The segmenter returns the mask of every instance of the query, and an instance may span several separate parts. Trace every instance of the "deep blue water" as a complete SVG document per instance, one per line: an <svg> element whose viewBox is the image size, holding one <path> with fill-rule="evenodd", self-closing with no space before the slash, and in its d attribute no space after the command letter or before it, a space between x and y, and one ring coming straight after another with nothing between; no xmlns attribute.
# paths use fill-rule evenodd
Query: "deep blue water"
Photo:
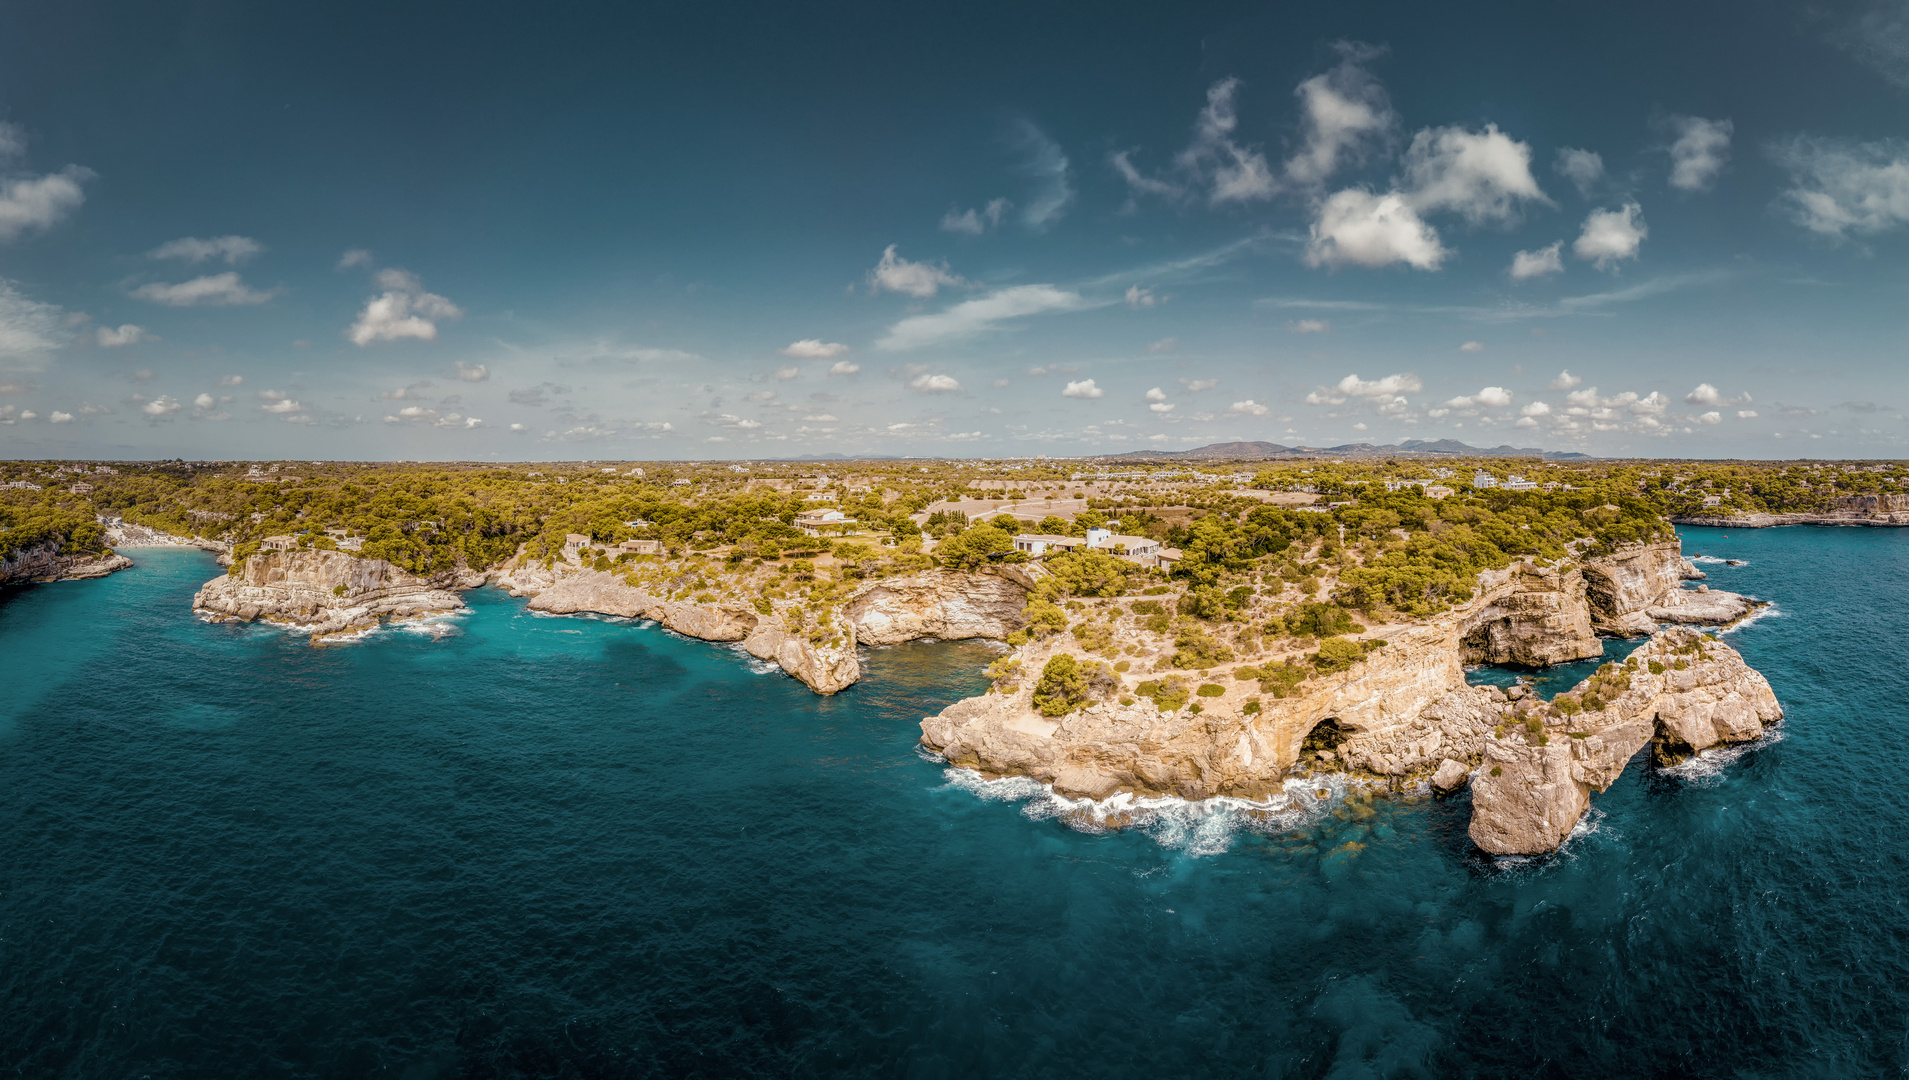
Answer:
<svg viewBox="0 0 1909 1080"><path fill-rule="evenodd" d="M201 625L186 613L190 593L218 568L197 552L133 551L139 568L103 580L0 590L0 1077L519 1076L1633 1076L1840 1077L1902 1073L1909 1063L1909 798L1895 735L1909 709L1909 530L1687 530L1686 550L1749 559L1743 568L1709 566L1713 583L1778 601L1778 612L1729 636L1770 678L1789 713L1777 739L1675 777L1634 767L1595 803L1593 825L1556 857L1493 865L1468 845L1465 799L1384 802L1370 829L1328 817L1270 836L1217 816L1185 826L1095 836L1025 812L1040 804L979 796L914 751L919 717L981 687L982 646L938 643L875 651L865 683L825 700L731 650L626 622L533 616L492 590L442 639L401 631L321 650L263 628ZM1359 855L1331 854L1349 836L1368 843Z"/></svg>

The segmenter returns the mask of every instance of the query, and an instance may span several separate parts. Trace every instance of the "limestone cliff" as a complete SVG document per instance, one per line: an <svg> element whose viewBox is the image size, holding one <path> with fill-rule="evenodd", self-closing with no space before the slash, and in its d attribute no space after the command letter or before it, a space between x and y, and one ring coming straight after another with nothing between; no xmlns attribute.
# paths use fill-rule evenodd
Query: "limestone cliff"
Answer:
<svg viewBox="0 0 1909 1080"><path fill-rule="evenodd" d="M1909 526L1909 495L1903 494L1846 496L1836 499L1827 511L1787 513L1705 511L1671 516L1674 523L1729 528L1761 528L1790 525L1817 525L1894 527Z"/></svg>
<svg viewBox="0 0 1909 1080"><path fill-rule="evenodd" d="M455 590L481 584L482 576L447 574L429 578L416 576L382 560L360 558L330 550L267 551L247 558L236 573L208 581L194 597L193 610L212 621L263 620L311 634L315 642L329 635L356 633L390 618L409 618L457 610L465 606Z"/></svg>
<svg viewBox="0 0 1909 1080"><path fill-rule="evenodd" d="M96 578L133 566L132 560L114 552L61 555L62 544L56 541L21 548L0 559L0 584L34 581L44 582Z"/></svg>
<svg viewBox="0 0 1909 1080"><path fill-rule="evenodd" d="M885 645L923 638L955 639L978 638L1003 639L1024 625L1028 586L1005 575L965 573L947 570L932 570L908 576L877 581L861 587L841 606L844 619L855 627L857 640L865 645Z"/></svg>
<svg viewBox="0 0 1909 1080"><path fill-rule="evenodd" d="M1597 694L1603 707L1566 713L1554 705L1538 705L1519 714L1528 724L1486 743L1483 766L1473 778L1473 816L1469 834L1479 847L1494 854L1535 854L1557 849L1588 808L1590 792L1608 789L1634 754L1650 744L1655 764L1671 765L1711 746L1757 739L1783 712L1766 680L1728 646L1689 630L1672 628L1632 654L1633 664L1579 684L1570 696L1580 701Z"/></svg>
<svg viewBox="0 0 1909 1080"><path fill-rule="evenodd" d="M1657 623L1648 610L1661 604L1668 593L1678 590L1689 569L1682 555L1680 542L1625 545L1612 554L1585 560L1582 564L1593 629L1601 635L1634 636L1651 632Z"/></svg>
<svg viewBox="0 0 1909 1080"><path fill-rule="evenodd" d="M1503 594L1468 618L1462 642L1463 662L1543 666L1600 655L1603 647L1593 630L1585 576L1577 566L1541 567L1531 563L1520 563L1507 570L1509 589L1501 589L1495 581L1487 587Z"/></svg>

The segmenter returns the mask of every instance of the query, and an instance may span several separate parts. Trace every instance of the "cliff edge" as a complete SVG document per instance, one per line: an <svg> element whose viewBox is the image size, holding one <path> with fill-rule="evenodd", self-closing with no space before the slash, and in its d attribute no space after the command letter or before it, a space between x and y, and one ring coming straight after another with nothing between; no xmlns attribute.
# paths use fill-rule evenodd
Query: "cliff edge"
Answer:
<svg viewBox="0 0 1909 1080"><path fill-rule="evenodd" d="M388 619L405 619L455 611L466 606L455 590L483 583L482 575L445 574L427 578L414 575L382 560L359 558L334 550L268 551L248 557L234 573L207 582L194 597L192 610L211 621L264 621L310 634L315 643L329 636L362 632Z"/></svg>

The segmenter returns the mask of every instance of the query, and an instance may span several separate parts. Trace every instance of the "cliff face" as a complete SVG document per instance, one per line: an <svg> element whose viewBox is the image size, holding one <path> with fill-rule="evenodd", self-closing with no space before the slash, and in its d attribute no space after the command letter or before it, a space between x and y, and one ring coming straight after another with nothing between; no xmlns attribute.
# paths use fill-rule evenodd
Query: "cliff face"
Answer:
<svg viewBox="0 0 1909 1080"><path fill-rule="evenodd" d="M1600 634L1629 637L1652 632L1656 623L1648 609L1660 605L1668 594L1678 589L1688 567L1682 556L1680 541L1662 543L1629 545L1608 556L1586 560L1582 563L1593 630Z"/></svg>
<svg viewBox="0 0 1909 1080"><path fill-rule="evenodd" d="M1766 680L1728 646L1685 629L1667 630L1634 654L1639 667L1628 675L1629 686L1602 709L1569 716L1549 710L1536 713L1543 730L1535 739L1521 730L1486 742L1483 766L1474 776L1471 839L1492 854L1535 854L1557 849L1588 808L1590 792L1608 789L1634 754L1650 744L1655 764L1670 765L1712 746L1757 739L1783 712ZM1663 666L1654 675L1650 663ZM1574 692L1583 694L1589 680Z"/></svg>
<svg viewBox="0 0 1909 1080"><path fill-rule="evenodd" d="M61 555L59 542L47 543L23 548L0 560L0 584L33 581L52 581L97 578L134 565L129 558L110 551L102 555Z"/></svg>
<svg viewBox="0 0 1909 1080"><path fill-rule="evenodd" d="M1521 563L1509 568L1508 588L1488 586L1503 594L1468 618L1461 641L1463 662L1543 666L1600 655L1603 647L1593 630L1584 574L1576 567L1553 568Z"/></svg>
<svg viewBox="0 0 1909 1080"><path fill-rule="evenodd" d="M1760 528L1789 525L1821 525L1894 527L1909 526L1909 494L1847 496L1836 499L1827 512L1789 513L1723 513L1715 512L1673 515L1672 519L1675 523L1732 528Z"/></svg>
<svg viewBox="0 0 1909 1080"><path fill-rule="evenodd" d="M906 577L878 581L861 587L842 606L843 618L854 626L857 640L865 645L885 645L923 638L958 639L979 637L1001 639L1025 625L1026 586L1005 576L932 570Z"/></svg>
<svg viewBox="0 0 1909 1080"><path fill-rule="evenodd" d="M193 598L194 611L214 621L261 619L310 633L315 641L329 635L356 632L373 627L385 618L407 618L458 610L465 605L454 589L472 587L483 579L448 575L423 579L381 560L358 558L339 551L306 550L263 553L249 557L236 575L223 576L206 583Z"/></svg>

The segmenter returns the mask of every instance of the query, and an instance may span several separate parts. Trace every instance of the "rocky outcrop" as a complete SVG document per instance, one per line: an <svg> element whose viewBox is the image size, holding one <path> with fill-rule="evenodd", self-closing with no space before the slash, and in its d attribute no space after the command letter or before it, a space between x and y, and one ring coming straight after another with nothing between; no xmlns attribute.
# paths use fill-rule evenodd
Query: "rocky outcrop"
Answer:
<svg viewBox="0 0 1909 1080"><path fill-rule="evenodd" d="M356 633L374 627L384 620L413 618L459 610L465 606L456 589L473 587L484 579L480 576L448 574L426 578L414 575L382 560L359 558L334 550L267 551L247 558L235 573L207 582L193 598L193 611L212 621L265 621L310 634L315 642L330 636Z"/></svg>
<svg viewBox="0 0 1909 1080"><path fill-rule="evenodd" d="M1024 625L1028 586L1002 575L965 573L951 570L932 570L908 576L873 582L858 589L842 606L842 618L854 627L857 641L867 645L884 645L925 638L951 639L979 638L1003 639Z"/></svg>
<svg viewBox="0 0 1909 1080"><path fill-rule="evenodd" d="M1689 624L1728 625L1742 620L1764 604L1736 593L1701 586L1694 590L1673 589L1646 611L1654 621Z"/></svg>
<svg viewBox="0 0 1909 1080"><path fill-rule="evenodd" d="M1713 511L1672 515L1671 520L1678 524L1731 528L1761 528L1790 525L1864 526L1885 527L1909 526L1909 494L1845 496L1834 500L1827 511L1787 513L1745 512L1723 512Z"/></svg>
<svg viewBox="0 0 1909 1080"><path fill-rule="evenodd" d="M1650 633L1657 625L1649 610L1660 603L1667 594L1679 589L1689 567L1682 555L1680 541L1626 545L1611 554L1582 561L1582 570L1586 584L1592 627L1598 635L1633 636Z"/></svg>
<svg viewBox="0 0 1909 1080"><path fill-rule="evenodd" d="M1530 563L1516 563L1507 571L1509 588L1501 590L1503 596L1479 610L1468 622L1461 641L1464 662L1543 666L1600 655L1603 647L1593 631L1584 576L1576 566L1543 567Z"/></svg>
<svg viewBox="0 0 1909 1080"><path fill-rule="evenodd" d="M1488 742L1483 766L1473 777L1473 815L1469 835L1479 847L1493 854L1536 854L1555 850L1569 835L1589 805L1590 793L1607 789L1639 750L1651 745L1655 764L1673 765L1702 750L1722 744L1755 740L1783 713L1767 681L1728 646L1681 627L1666 631L1632 655L1636 664L1620 674L1624 688L1619 692L1610 676L1581 683L1572 696L1582 699L1589 693L1613 693L1602 707L1568 714L1552 707L1525 714L1537 721Z"/></svg>
<svg viewBox="0 0 1909 1080"><path fill-rule="evenodd" d="M46 543L20 548L0 559L0 584L20 582L48 582L97 578L133 566L132 560L115 552L72 554L61 554L62 543L50 541Z"/></svg>

